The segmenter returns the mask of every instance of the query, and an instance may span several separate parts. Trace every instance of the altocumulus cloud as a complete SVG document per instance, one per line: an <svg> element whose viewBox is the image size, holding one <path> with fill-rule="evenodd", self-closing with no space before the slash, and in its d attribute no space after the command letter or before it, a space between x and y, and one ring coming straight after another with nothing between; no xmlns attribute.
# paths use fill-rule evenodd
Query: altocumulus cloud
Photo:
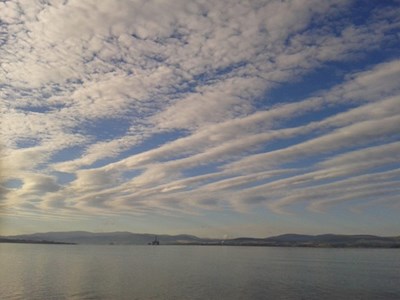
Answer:
<svg viewBox="0 0 400 300"><path fill-rule="evenodd" d="M0 1L0 72L2 171L1 176L1 204L7 216L92 216L120 214L199 215L215 212L247 214L254 210L270 214L310 215L337 210L362 212L369 209L398 209L399 196L400 60L400 7L397 1L363 3L349 0L177 1L106 0L96 1L11 1Z"/></svg>

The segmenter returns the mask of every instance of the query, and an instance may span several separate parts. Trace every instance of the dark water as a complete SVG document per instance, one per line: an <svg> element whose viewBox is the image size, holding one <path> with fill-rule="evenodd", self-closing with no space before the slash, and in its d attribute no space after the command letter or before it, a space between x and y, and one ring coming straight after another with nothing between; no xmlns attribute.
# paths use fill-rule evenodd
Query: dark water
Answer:
<svg viewBox="0 0 400 300"><path fill-rule="evenodd" d="M294 248L171 246L88 246L0 244L0 299L336 299L400 299L400 249L318 249Z"/></svg>

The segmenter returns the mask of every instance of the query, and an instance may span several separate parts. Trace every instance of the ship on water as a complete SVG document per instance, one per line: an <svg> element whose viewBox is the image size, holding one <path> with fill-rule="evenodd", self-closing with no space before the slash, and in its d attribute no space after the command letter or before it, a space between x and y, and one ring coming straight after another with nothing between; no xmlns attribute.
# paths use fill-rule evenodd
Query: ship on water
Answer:
<svg viewBox="0 0 400 300"><path fill-rule="evenodd" d="M160 245L160 243L156 235L155 238L152 242L148 243L150 245Z"/></svg>

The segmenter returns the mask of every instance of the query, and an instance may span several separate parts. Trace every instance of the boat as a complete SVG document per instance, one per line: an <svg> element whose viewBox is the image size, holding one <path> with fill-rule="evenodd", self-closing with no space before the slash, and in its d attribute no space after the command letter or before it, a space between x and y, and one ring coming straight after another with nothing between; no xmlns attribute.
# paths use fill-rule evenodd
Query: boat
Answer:
<svg viewBox="0 0 400 300"><path fill-rule="evenodd" d="M156 235L155 238L152 242L148 243L150 245L160 245L160 243Z"/></svg>

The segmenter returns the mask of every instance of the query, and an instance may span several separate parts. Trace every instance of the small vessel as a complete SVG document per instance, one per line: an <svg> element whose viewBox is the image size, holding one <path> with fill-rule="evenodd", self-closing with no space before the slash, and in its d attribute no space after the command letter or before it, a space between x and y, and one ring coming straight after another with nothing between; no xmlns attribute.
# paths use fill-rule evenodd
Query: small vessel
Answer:
<svg viewBox="0 0 400 300"><path fill-rule="evenodd" d="M160 245L160 243L156 235L155 238L152 242L148 243L150 245Z"/></svg>

